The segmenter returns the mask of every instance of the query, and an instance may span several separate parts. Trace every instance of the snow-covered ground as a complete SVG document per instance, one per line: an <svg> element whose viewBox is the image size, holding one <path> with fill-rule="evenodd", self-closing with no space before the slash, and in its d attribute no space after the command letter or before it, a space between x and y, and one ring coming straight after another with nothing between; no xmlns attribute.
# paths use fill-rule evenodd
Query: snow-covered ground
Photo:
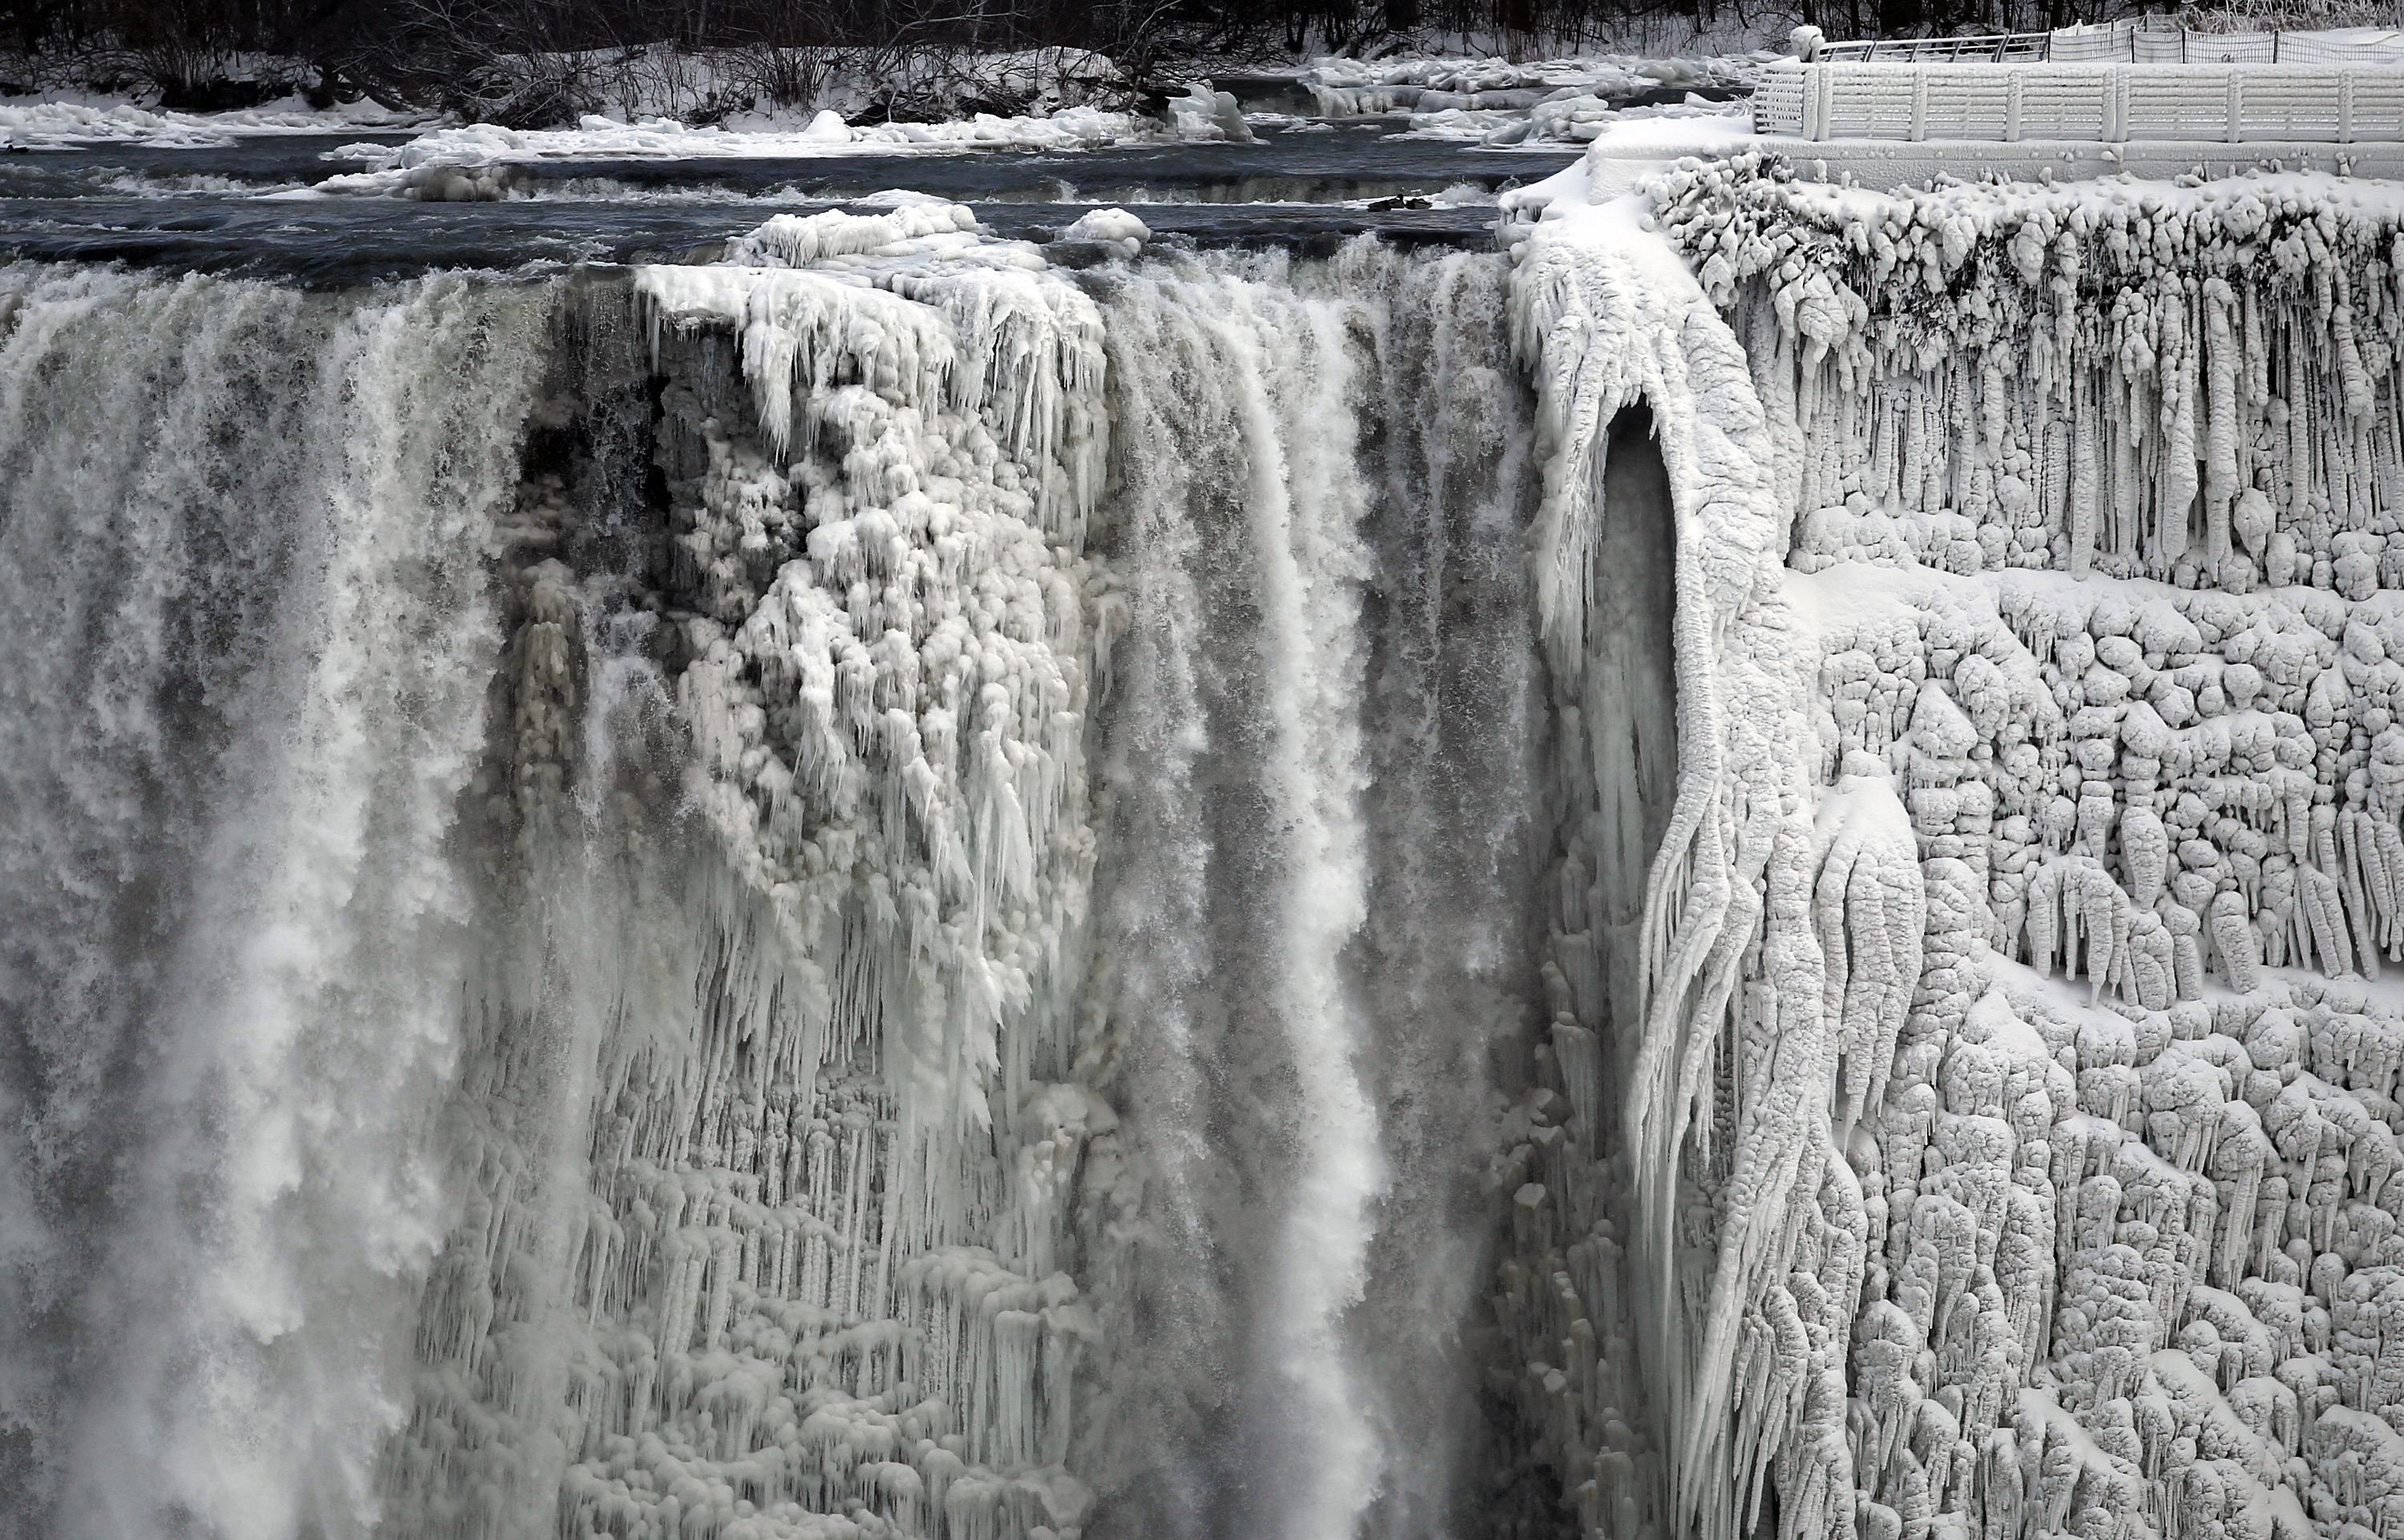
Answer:
<svg viewBox="0 0 2404 1540"><path fill-rule="evenodd" d="M319 110L297 95L256 108L207 113L173 111L86 93L49 93L35 98L0 98L0 150L59 148L77 146L138 144L163 148L218 148L245 137L334 133L372 129L410 129L432 121L431 114L393 111L367 99Z"/></svg>
<svg viewBox="0 0 2404 1540"><path fill-rule="evenodd" d="M1631 55L1592 55L1528 62L1501 58L1413 57L1371 61L1339 58L1316 59L1300 76L1301 82L1318 97L1322 113L1336 116L1441 106L1510 104L1447 100L1532 93L1520 106L1563 88L1621 96L1654 88L1746 84L1768 53L1704 58L1646 58Z"/></svg>
<svg viewBox="0 0 2404 1540"><path fill-rule="evenodd" d="M1412 133L1502 145L1534 142L1590 142L1618 123L1655 119L1743 117L1743 106L1695 92L1748 88L1762 63L1774 55L1760 53L1720 57L1650 59L1618 55L1576 57L1525 63L1507 60L1422 57L1370 62L1348 59L1318 60L1299 77L1325 118L1407 114ZM1637 101L1683 88L1688 92L1682 102Z"/></svg>

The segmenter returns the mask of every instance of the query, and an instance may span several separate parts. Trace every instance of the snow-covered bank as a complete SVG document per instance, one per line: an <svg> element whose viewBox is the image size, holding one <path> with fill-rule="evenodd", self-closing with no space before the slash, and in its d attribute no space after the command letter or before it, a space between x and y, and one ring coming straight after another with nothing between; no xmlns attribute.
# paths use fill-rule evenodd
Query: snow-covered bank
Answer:
<svg viewBox="0 0 2404 1540"><path fill-rule="evenodd" d="M1502 145L1551 142L1586 143L1626 125L1659 119L1727 119L1731 126L1743 122L1744 106L1715 99L1717 93L1746 89L1770 54L1687 59L1596 55L1521 63L1502 59L1405 58L1371 62L1335 58L1317 61L1299 77L1326 118L1406 113L1412 133ZM1660 102L1663 91L1685 91L1682 102ZM1717 125L1698 124L1705 135Z"/></svg>
<svg viewBox="0 0 2404 1540"><path fill-rule="evenodd" d="M98 145L137 144L164 148L220 147L250 136L336 133L370 129L410 130L430 121L431 113L391 110L366 100L322 109L311 107L299 97L256 108L218 112L181 112L137 105L122 100L91 96L58 95L33 99L0 97L0 148L47 149Z"/></svg>
<svg viewBox="0 0 2404 1540"><path fill-rule="evenodd" d="M734 157L786 157L974 149L1074 150L1129 140L1167 135L1160 121L1124 112L1073 106L1047 116L1006 118L983 113L959 121L848 125L838 113L824 109L799 126L748 128L686 124L668 118L627 121L590 115L571 129L521 131L482 123L433 130L398 146L370 144L347 147L341 152L380 170L523 162L552 159L624 159L694 160Z"/></svg>
<svg viewBox="0 0 2404 1540"><path fill-rule="evenodd" d="M0 149L133 144L165 148L218 147L263 133L335 133L356 128L424 129L412 142L344 147L376 173L436 164L464 167L570 158L706 159L992 149L1069 150L1148 140L1249 141L1254 124L1303 130L1349 117L1406 115L1413 134L1501 144L1589 141L1620 124L1694 118L1705 136L1743 117L1725 94L1745 91L1768 53L1688 59L1588 55L1521 64L1500 59L1415 57L1380 61L1318 59L1294 77L1318 103L1317 117L1240 112L1234 97L1195 80L1156 118L1132 110L1134 93L1113 63L1097 56L1000 55L945 62L950 74L910 73L874 81L838 61L821 62L804 105L777 105L727 59L653 48L522 61L524 74L565 71L575 84L551 91L545 101L597 103L569 126L513 128L482 122L433 124L433 113L388 110L368 101L314 110L298 97L254 109L210 113L172 112L133 100L71 92L0 99ZM971 110L990 102L1022 103L1024 111Z"/></svg>
<svg viewBox="0 0 2404 1540"><path fill-rule="evenodd" d="M1507 59L1419 56L1370 61L1333 57L1313 61L1298 77L1327 116L1483 107L1530 107L1552 93L1566 91L1622 98L1668 88L1748 85L1761 63L1776 55L1764 53L1702 58L1649 58L1633 55L1588 55L1521 63Z"/></svg>

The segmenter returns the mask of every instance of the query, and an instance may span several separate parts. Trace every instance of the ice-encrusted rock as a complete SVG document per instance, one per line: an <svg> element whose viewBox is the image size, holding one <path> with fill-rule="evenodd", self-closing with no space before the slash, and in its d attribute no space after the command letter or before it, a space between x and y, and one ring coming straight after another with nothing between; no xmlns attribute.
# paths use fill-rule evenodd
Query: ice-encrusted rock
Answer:
<svg viewBox="0 0 2404 1540"><path fill-rule="evenodd" d="M1652 189L1657 233L1605 210L1546 219L1522 251L1523 294L1559 296L1562 273L1610 269L1656 294L1699 284L1743 345L1744 387L1667 398L1744 445L1771 507L1711 502L1726 481L1668 455L1684 551L1763 525L1788 570L1740 595L1711 637L1714 663L1742 655L1746 620L1794 614L1802 809L1817 809L1819 869L1806 905L1819 966L1781 965L1781 847L1769 841L1746 979L1713 1023L1727 1050L1687 1083L1712 1143L1648 1144L1643 1078L1619 1084L1637 1116L1590 1160L1678 1194L1693 1229L1631 1237L1702 1332L1735 1293L1734 1394L1680 1402L1713 1365L1690 1367L1651 1434L1669 1442L1670 1509L1584 1514L1589 1533L1650 1523L1730 1536L1774 1516L1782 1536L2404 1534L2397 1478L2404 1191L2397 1177L2404 1003L2377 976L2398 953L2399 617L2404 203L2327 177L1936 190L1891 197L1805 184L1759 158L1678 169ZM1689 315L1586 280L1544 345L1540 383L1595 348L1670 351L1702 381L1720 368ZM1608 1479L1625 1431L1571 1423L1549 1444L1573 1493ZM1784 1152L1838 1149L1814 1198L1747 1164L1748 1145ZM1573 424L1568 474L1602 441L1607 407ZM1680 1029L1656 1011L1635 1058L1675 1052ZM1682 670L1682 712L1709 713L1712 676ZM1742 794L1733 755L1711 767L1722 796ZM1682 570L1680 631L1723 610L1688 601ZM1651 903L1687 913L1665 864ZM1664 277L1643 242L1665 241L1684 261ZM1555 592L1554 637L1577 597Z"/></svg>

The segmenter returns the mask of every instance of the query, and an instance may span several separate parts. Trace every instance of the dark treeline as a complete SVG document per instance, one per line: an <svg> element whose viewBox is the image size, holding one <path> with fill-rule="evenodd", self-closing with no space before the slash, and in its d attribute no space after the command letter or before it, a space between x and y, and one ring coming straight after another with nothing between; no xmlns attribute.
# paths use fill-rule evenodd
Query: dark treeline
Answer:
<svg viewBox="0 0 2404 1540"><path fill-rule="evenodd" d="M168 106L234 106L299 88L320 97L368 95L529 122L558 119L599 100L592 76L609 55L709 56L713 81L744 99L806 105L833 79L893 82L883 106L895 116L971 108L1011 110L1098 93L1092 55L1118 64L1108 88L1126 96L1158 95L1198 60L1224 62L1319 49L1363 52L1411 42L1527 54L1571 49L1650 50L1705 37L1774 36L1794 21L1813 21L1837 36L2053 25L2091 15L2100 0L1308 0L1282 4L1265 0L0 0L0 89L60 83L155 90ZM1060 49L1034 72L979 68L994 53Z"/></svg>

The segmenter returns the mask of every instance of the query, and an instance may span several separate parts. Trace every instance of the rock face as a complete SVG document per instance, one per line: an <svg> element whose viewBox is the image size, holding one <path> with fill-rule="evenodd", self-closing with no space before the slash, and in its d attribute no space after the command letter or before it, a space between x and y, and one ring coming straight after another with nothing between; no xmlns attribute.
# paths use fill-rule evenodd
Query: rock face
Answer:
<svg viewBox="0 0 2404 1540"><path fill-rule="evenodd" d="M1564 1144L1633 1193L1624 1216L1579 1198L1576 1169L1545 1169L1504 1294L1524 1293L1529 1406L1595 1533L1642 1527L1813 1536L2404 1534L2404 1244L2397 1151L2404 1002L2381 970L2404 957L2399 904L2404 409L2401 204L2329 178L2263 178L2185 187L1963 188L1889 197L1800 184L1752 159L1672 173L1651 192L1672 270L1572 218L1538 230L1518 261L1551 425L1597 444L1596 415L1641 390L1672 443L1740 445L1756 481L1668 453L1682 560L1749 544L1754 583L1724 609L1687 602L1707 574L1680 569L1679 638L1709 623L1711 656L1759 660L1747 628L1783 638L1757 708L1717 711L1732 878L1713 943L1680 949L1700 909L1670 831L1648 902L1649 1013L1635 1053L1600 1046L1572 968L1554 1063L1580 1116L1624 1118L1615 1146L1530 1102L1529 1155ZM1638 386L1582 361L1611 348L1684 362ZM1681 651L1682 749L1716 706ZM1584 1371L1616 1311L1642 1346ZM1725 966L1685 1027L1688 956ZM1557 649L1577 623L1566 604L1545 617Z"/></svg>

